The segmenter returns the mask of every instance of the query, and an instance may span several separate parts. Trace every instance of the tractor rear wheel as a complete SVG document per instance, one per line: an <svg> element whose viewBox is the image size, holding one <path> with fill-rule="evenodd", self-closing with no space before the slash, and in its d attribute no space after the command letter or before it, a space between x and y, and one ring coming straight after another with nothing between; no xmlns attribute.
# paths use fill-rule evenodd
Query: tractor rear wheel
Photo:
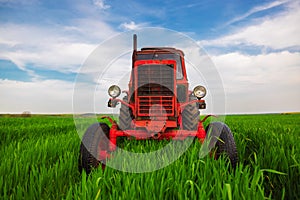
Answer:
<svg viewBox="0 0 300 200"><path fill-rule="evenodd" d="M233 169L235 168L238 162L238 155L236 146L233 135L230 129L226 124L219 122L212 122L206 127L206 131L208 139L210 139L209 142L210 147L214 146L215 144L215 148L212 149L215 150L215 158L218 159L222 154L226 154L230 160Z"/></svg>
<svg viewBox="0 0 300 200"><path fill-rule="evenodd" d="M196 103L194 103L186 106L182 113L182 121L183 129L186 130L197 130L199 121L199 116L200 112L199 111Z"/></svg>
<svg viewBox="0 0 300 200"><path fill-rule="evenodd" d="M131 109L123 104L121 104L119 119L119 129L123 130L127 130L131 128L132 117L132 113ZM128 103L128 98L126 95L123 99L124 102Z"/></svg>
<svg viewBox="0 0 300 200"><path fill-rule="evenodd" d="M86 131L82 139L82 141L80 147L79 164L79 168L80 174L84 168L87 174L91 172L93 168L97 168L101 163L103 169L105 168L106 158L107 157L99 158L100 152L107 151L109 150L109 133L110 129L107 124L101 123L96 123L92 125L86 130Z"/></svg>

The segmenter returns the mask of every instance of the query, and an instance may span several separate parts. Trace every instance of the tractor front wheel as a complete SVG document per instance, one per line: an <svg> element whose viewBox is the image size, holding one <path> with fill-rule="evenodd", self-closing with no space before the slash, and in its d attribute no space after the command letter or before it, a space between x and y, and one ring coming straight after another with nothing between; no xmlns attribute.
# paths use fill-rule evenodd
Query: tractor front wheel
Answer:
<svg viewBox="0 0 300 200"><path fill-rule="evenodd" d="M199 111L196 103L194 103L186 106L182 113L182 121L183 129L186 130L194 131L197 130L199 121L199 116L200 112Z"/></svg>
<svg viewBox="0 0 300 200"><path fill-rule="evenodd" d="M127 130L131 128L132 116L133 118L132 114L132 110L123 104L121 104L119 119L119 129L123 130ZM128 103L128 98L126 95L123 99L124 102Z"/></svg>
<svg viewBox="0 0 300 200"><path fill-rule="evenodd" d="M236 146L232 132L226 124L219 122L212 122L207 126L206 131L210 147L211 148L215 151L215 158L218 159L222 153L226 154L230 160L232 167L235 168L238 162L238 155ZM212 148L213 146L214 145L215 148Z"/></svg>
<svg viewBox="0 0 300 200"><path fill-rule="evenodd" d="M101 123L96 123L92 125L91 125L86 131L82 139L82 141L80 147L79 164L79 168L80 174L84 168L87 174L91 172L93 168L97 168L100 164L104 170L105 167L106 159L105 155L104 158L101 153L104 152L108 152L109 148L109 133L110 129L107 124Z"/></svg>

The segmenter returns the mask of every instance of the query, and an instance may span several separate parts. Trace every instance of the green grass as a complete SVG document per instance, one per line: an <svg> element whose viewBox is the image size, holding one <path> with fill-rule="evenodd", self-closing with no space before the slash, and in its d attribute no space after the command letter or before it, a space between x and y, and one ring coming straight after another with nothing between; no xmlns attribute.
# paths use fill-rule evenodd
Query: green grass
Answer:
<svg viewBox="0 0 300 200"><path fill-rule="evenodd" d="M180 158L170 165L160 170L141 174L123 172L108 168L104 171L97 169L87 178L85 174L80 175L77 168L80 140L78 136L71 116L34 116L29 118L13 117L0 117L0 155L1 159L0 170L0 199L300 199L300 180L300 122L300 115L296 114L286 115L239 115L226 117L226 122L233 132L236 141L240 159L239 165L235 171L229 169L225 158L214 160L208 157L199 158L200 143L195 142ZM126 150L136 152L148 152L161 148L169 142L165 141L131 141L123 141L122 147Z"/></svg>

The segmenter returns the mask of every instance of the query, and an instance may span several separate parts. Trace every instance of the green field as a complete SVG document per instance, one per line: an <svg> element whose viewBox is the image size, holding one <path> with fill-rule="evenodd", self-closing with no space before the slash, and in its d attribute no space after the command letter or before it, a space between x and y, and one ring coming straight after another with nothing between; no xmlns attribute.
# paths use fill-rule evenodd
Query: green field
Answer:
<svg viewBox="0 0 300 200"><path fill-rule="evenodd" d="M78 136L71 116L48 116L16 117L0 116L0 155L1 159L0 174L0 199L248 199L300 199L300 114L275 114L271 115L239 115L226 117L226 122L233 132L236 142L240 159L239 165L235 171L229 169L225 158L214 160L207 156L201 159L199 157L200 144L196 141L183 156L167 167L157 171L139 174L122 172L107 167L104 172L100 169L95 171L87 178L85 174L81 175L77 171L80 140ZM164 146L168 142L146 141L131 141L123 141L122 147L129 151L147 152Z"/></svg>

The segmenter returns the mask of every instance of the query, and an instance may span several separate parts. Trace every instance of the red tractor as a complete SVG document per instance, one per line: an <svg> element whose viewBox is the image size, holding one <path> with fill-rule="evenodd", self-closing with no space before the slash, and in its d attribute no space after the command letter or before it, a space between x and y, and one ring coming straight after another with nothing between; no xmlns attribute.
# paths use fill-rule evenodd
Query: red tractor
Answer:
<svg viewBox="0 0 300 200"><path fill-rule="evenodd" d="M106 162L112 151L116 150L118 137L133 137L138 140L153 139L182 140L188 137L197 137L201 143L209 135L211 143L215 145L215 158L217 158L223 153L227 154L234 168L238 161L237 151L233 136L229 128L224 124L220 122L212 122L205 129L203 123L210 115L206 116L201 122L199 109L206 109L206 104L204 98L206 94L206 88L200 85L196 86L192 91L189 88L184 57L184 53L178 49L166 47L159 47L143 48L137 51L137 38L134 34L134 48L132 58L132 68L130 80L128 86L128 90L122 91L127 94L121 99L118 99L121 93L120 87L116 85L109 86L108 93L111 97L108 102L108 107L114 108L121 103L118 123L109 117L105 117L111 121L111 129L106 123L98 123L94 124L88 128L82 139L80 150L79 166L80 170L84 169L89 174L92 168L97 168L100 164L104 169Z"/></svg>

